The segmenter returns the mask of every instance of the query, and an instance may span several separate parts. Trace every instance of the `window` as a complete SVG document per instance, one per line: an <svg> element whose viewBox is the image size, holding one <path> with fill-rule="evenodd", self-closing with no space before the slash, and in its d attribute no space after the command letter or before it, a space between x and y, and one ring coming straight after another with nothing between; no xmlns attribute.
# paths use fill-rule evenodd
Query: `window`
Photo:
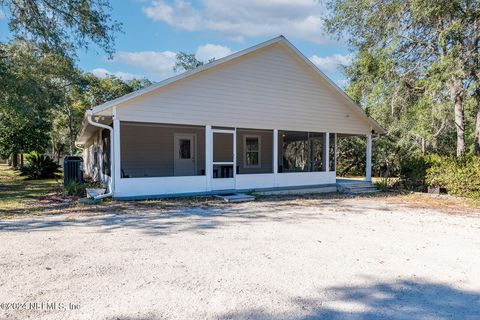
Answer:
<svg viewBox="0 0 480 320"><path fill-rule="evenodd" d="M179 142L179 159L190 159L191 157L191 140L189 139L180 139Z"/></svg>
<svg viewBox="0 0 480 320"><path fill-rule="evenodd" d="M112 175L111 174L110 169L111 169L110 160L110 134L109 130L105 129L102 132L102 141L103 145L102 152L102 173L108 176Z"/></svg>
<svg viewBox="0 0 480 320"><path fill-rule="evenodd" d="M246 135L245 137L244 135L244 168L260 167L260 136L250 136Z"/></svg>
<svg viewBox="0 0 480 320"><path fill-rule="evenodd" d="M279 159L280 163L279 172L314 172L325 171L326 167L324 163L323 164L325 150L324 149L324 133L307 132L279 131L279 152L281 152Z"/></svg>

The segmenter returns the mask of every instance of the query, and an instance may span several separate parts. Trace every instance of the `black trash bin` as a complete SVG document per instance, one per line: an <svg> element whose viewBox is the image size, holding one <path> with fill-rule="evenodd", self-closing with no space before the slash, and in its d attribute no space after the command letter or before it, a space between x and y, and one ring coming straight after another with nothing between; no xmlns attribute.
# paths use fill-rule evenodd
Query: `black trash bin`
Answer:
<svg viewBox="0 0 480 320"><path fill-rule="evenodd" d="M64 185L65 185L70 181L80 182L79 183L83 182L83 158L79 156L66 156L64 159Z"/></svg>

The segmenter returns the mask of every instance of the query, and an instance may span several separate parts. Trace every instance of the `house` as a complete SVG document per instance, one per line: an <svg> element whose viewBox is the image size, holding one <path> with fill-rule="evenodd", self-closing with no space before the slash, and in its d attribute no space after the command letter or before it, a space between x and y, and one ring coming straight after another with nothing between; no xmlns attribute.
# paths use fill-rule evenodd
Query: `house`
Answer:
<svg viewBox="0 0 480 320"><path fill-rule="evenodd" d="M383 129L288 41L282 35L257 45L95 107L87 112L77 143L84 146L85 174L108 184L110 194L119 199L136 199L172 195L183 195L222 192L328 186L334 186L336 182L336 141L338 137L357 135L367 139L366 180L371 179L371 155L372 135L384 133Z"/></svg>

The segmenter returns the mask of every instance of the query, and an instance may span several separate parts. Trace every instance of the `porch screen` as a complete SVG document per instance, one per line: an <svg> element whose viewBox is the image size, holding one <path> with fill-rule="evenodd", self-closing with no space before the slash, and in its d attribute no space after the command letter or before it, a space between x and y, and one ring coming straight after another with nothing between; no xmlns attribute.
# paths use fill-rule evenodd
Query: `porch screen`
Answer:
<svg viewBox="0 0 480 320"><path fill-rule="evenodd" d="M120 136L121 150L121 174L122 178L156 177L205 175L205 128L197 126L177 125L168 125L128 122L121 122Z"/></svg>
<svg viewBox="0 0 480 320"><path fill-rule="evenodd" d="M325 133L305 132L283 131L279 131L279 172L312 172L325 171L325 165L323 164L324 140Z"/></svg>

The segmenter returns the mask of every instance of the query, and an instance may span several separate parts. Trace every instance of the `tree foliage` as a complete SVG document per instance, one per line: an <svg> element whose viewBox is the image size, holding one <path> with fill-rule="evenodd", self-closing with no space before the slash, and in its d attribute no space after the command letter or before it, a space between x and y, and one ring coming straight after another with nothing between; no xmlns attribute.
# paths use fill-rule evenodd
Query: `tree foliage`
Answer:
<svg viewBox="0 0 480 320"><path fill-rule="evenodd" d="M51 126L50 118L52 110L62 104L64 99L61 88L72 79L71 75L74 68L70 60L62 56L43 52L29 42L17 41L10 44L0 44L0 48L2 72L2 86L0 86L0 156L5 157L12 153L29 152L35 150L43 151L47 148L49 139L48 133Z"/></svg>
<svg viewBox="0 0 480 320"><path fill-rule="evenodd" d="M330 15L325 23L329 32L346 41L355 53L353 63L344 70L350 82L346 91L374 118L387 130L387 134L376 141L374 154L384 158L380 162L398 171L401 159L419 153L461 154L475 148L476 129L480 127L479 81L480 69L479 60L480 2L473 0L441 0L432 2L427 0L387 1L365 0L334 0L329 3ZM385 172L386 168L377 163L377 170Z"/></svg>
<svg viewBox="0 0 480 320"><path fill-rule="evenodd" d="M175 72L180 71L187 71L192 70L198 67L203 65L204 63L196 58L195 54L190 54L182 52L180 52L176 54L176 60L175 65L173 69Z"/></svg>
<svg viewBox="0 0 480 320"><path fill-rule="evenodd" d="M10 30L10 41L0 44L0 142L0 157L6 157L12 154L29 152L35 150L44 152L48 149L57 156L64 152L75 153L74 141L86 109L94 105L135 90L150 83L144 79L127 82L112 78L103 80L81 72L75 67L76 51L81 48L86 49L93 43L110 55L114 52L114 35L121 30L121 24L111 18L109 0L44 0L32 1L0 0L0 7L5 14Z"/></svg>
<svg viewBox="0 0 480 320"><path fill-rule="evenodd" d="M53 152L58 158L62 153L76 154L75 141L81 127L85 111L95 106L148 86L153 83L146 79L135 79L125 81L115 77L99 78L90 73L77 73L77 80L76 85L69 88L68 92L65 93L65 101L58 109L54 110L54 117L51 138Z"/></svg>
<svg viewBox="0 0 480 320"><path fill-rule="evenodd" d="M32 1L0 0L0 6L7 11L6 15L9 20L9 28L14 37L29 40L40 48L70 56L74 54L76 49L88 47L89 43L94 43L111 55L114 50L114 33L121 31L121 24L111 18L111 8L108 0L38 0Z"/></svg>

